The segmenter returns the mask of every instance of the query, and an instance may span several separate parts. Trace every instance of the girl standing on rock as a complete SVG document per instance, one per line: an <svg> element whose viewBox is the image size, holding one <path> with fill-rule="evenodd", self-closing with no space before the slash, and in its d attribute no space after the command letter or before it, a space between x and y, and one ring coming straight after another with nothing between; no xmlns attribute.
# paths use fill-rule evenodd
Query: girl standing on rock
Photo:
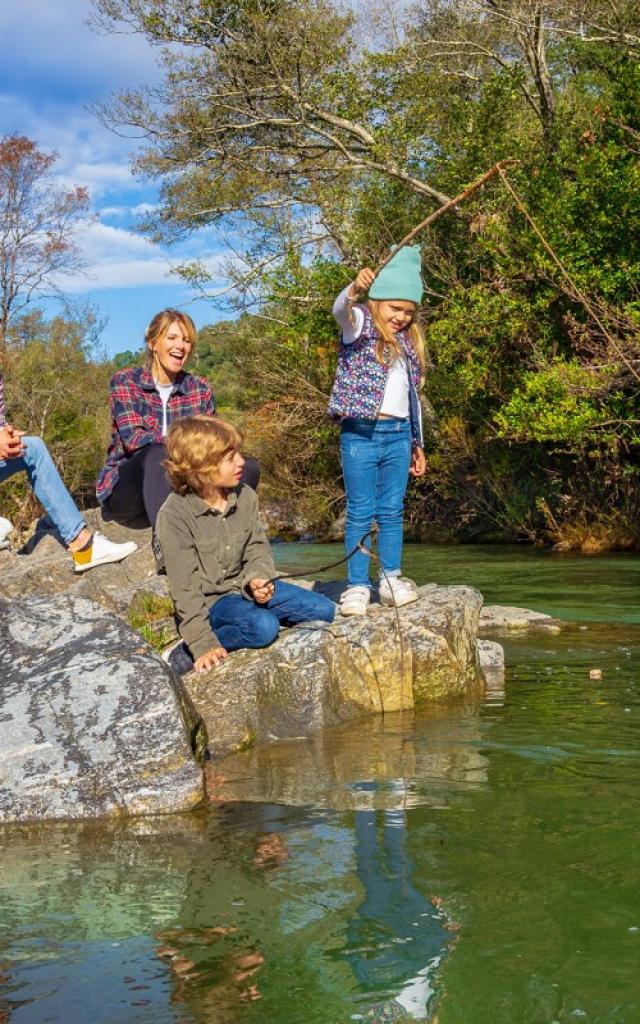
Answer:
<svg viewBox="0 0 640 1024"><path fill-rule="evenodd" d="M380 569L380 603L401 606L417 600L416 585L401 576L404 500L409 474L420 477L425 471L421 414L418 393L423 381L425 361L423 336L415 318L422 293L420 247L408 246L399 250L377 276L370 268L362 268L353 282L338 297L332 310L342 330L337 371L329 403L329 415L341 421L341 457L347 502L345 545L349 553L375 521L378 527L377 546ZM348 561L348 587L341 599L340 610L343 615L365 615L370 601L369 556L360 550ZM357 305L358 296L368 291L368 302Z"/></svg>
<svg viewBox="0 0 640 1024"><path fill-rule="evenodd" d="M128 519L145 513L153 528L159 510L172 490L162 464L166 457L165 438L170 424L178 419L198 414L215 414L215 401L209 382L184 370L196 342L196 330L193 320L183 312L169 308L155 314L145 333L147 352L144 366L121 370L113 376L110 386L110 401L112 417L112 436L105 465L99 475L96 490L98 500L111 516ZM255 461L247 459L243 481L255 489L259 480L259 467Z"/></svg>

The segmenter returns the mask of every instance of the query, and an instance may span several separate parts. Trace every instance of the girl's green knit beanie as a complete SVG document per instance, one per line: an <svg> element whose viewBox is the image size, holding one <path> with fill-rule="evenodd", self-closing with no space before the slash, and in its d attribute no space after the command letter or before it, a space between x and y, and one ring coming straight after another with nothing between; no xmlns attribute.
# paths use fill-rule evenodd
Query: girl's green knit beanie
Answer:
<svg viewBox="0 0 640 1024"><path fill-rule="evenodd" d="M389 300L394 299L414 302L417 306L422 301L423 289L421 274L421 256L420 247L416 245L402 247L381 271L368 291L369 298L377 300Z"/></svg>

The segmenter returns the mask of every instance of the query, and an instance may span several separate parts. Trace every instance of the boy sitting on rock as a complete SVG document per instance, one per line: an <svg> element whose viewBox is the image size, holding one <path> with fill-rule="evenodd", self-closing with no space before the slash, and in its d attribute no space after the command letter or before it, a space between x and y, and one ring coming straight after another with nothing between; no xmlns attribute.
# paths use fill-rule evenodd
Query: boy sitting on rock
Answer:
<svg viewBox="0 0 640 1024"><path fill-rule="evenodd" d="M336 606L327 597L279 580L271 582L276 573L270 547L259 519L257 494L240 482L244 461L240 451L242 438L234 426L216 417L198 415L175 421L167 435L166 471L174 490L162 506L156 522L156 536L161 549L182 640L195 663L195 671L206 671L219 663L231 650L266 647L276 639L281 624L288 625L316 620L332 623Z"/></svg>

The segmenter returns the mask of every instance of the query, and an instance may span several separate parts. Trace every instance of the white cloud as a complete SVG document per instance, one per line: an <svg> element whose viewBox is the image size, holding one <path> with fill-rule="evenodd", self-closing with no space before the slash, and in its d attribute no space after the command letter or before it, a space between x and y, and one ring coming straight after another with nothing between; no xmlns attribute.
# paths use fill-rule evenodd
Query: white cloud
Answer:
<svg viewBox="0 0 640 1024"><path fill-rule="evenodd" d="M85 272L62 278L58 282L61 289L70 294L77 294L104 289L123 288L129 289L151 285L177 283L177 278L170 273L177 260L170 260L162 248L134 232L98 221L92 221L81 224L78 239L86 264ZM220 257L211 255L205 262L213 275L220 270Z"/></svg>
<svg viewBox="0 0 640 1024"><path fill-rule="evenodd" d="M129 214L130 211L128 207L121 205L114 205L102 207L97 211L99 218L118 217L122 217Z"/></svg>
<svg viewBox="0 0 640 1024"><path fill-rule="evenodd" d="M0 7L0 36L3 40L3 64L8 74L17 81L28 76L46 77L54 91L64 92L68 96L74 89L86 96L102 94L120 88L152 83L158 79L157 54L142 35L125 32L101 35L91 30L88 23L93 11L91 0L26 0L2 0Z"/></svg>
<svg viewBox="0 0 640 1024"><path fill-rule="evenodd" d="M130 212L135 216L142 216L153 212L158 209L158 204L154 204L146 202L142 202L132 207Z"/></svg>

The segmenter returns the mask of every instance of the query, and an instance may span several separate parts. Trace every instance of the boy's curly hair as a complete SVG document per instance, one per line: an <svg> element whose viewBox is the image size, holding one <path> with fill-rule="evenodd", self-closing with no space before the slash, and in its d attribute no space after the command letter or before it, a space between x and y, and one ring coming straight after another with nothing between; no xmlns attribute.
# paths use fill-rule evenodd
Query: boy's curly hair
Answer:
<svg viewBox="0 0 640 1024"><path fill-rule="evenodd" d="M181 496L193 491L201 497L210 486L224 456L229 452L240 450L243 435L233 425L216 416L196 415L177 420L170 426L166 439L167 458L163 463L172 486Z"/></svg>

